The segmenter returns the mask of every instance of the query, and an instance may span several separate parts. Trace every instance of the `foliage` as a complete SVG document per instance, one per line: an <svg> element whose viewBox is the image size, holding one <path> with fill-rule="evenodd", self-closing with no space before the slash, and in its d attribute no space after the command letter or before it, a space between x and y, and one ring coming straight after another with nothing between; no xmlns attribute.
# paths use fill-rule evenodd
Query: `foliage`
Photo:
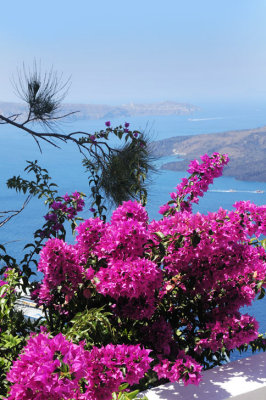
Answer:
<svg viewBox="0 0 266 400"><path fill-rule="evenodd" d="M83 344L76 345L66 339L61 333L52 338L49 334L42 332L38 335L31 336L23 352L6 377L12 383L9 398L14 399L20 398L24 399L36 397L40 399L67 399L71 398L82 399L110 399L112 392L121 391L121 384L127 382L132 385L138 382L149 368L150 357L149 350L141 349L140 346L110 345L100 348L94 347L89 351L85 350Z"/></svg>
<svg viewBox="0 0 266 400"><path fill-rule="evenodd" d="M147 139L144 134L137 131L129 131L129 123L125 123L123 128L122 124L116 128L112 128L108 120L106 130L95 133L93 137L94 144L103 145L107 143L99 141L100 137L107 141L111 135L121 140L125 139L122 146L115 148L108 147L108 152L97 149L90 153L90 158L83 159L83 164L85 168L89 173L89 182L92 198L91 208L95 216L100 216L105 222L106 218L105 213L107 209L106 204L103 202L108 200L111 205L115 204L117 206L126 200L133 199L139 199L144 204L146 204L147 198L147 190L145 182L148 173L155 172L155 169L152 163L153 159L151 155Z"/></svg>
<svg viewBox="0 0 266 400"><path fill-rule="evenodd" d="M22 312L18 310L15 306L16 301L19 299L20 275L15 269L7 268L2 276L4 280L0 280L0 398L3 398L9 385L6 379L6 375L12 365L13 361L16 359L26 342L26 338L30 333L35 331L39 321L31 322L30 320L26 320Z"/></svg>
<svg viewBox="0 0 266 400"><path fill-rule="evenodd" d="M2 264L0 274L6 274L7 269L17 271L20 277L16 285L16 293L31 291L33 300L38 294L39 282L30 282L38 263L39 254L46 240L50 238L63 241L66 237L66 222L70 222L73 233L77 225L77 221L82 219L76 215L84 208L84 194L76 192L70 195L66 194L62 197L58 195L57 185L52 182L47 170L40 167L36 161L32 162L28 161L24 172L35 176L30 180L17 175L7 181L7 187L28 195L27 200L21 209L10 217L22 211L27 202L34 196L45 199L45 203L49 208L43 226L34 233L34 241L24 246L25 253L21 262L6 253L4 246L0 245L0 260ZM106 208L103 202L104 185L101 181L97 186L98 175L108 168L108 164L113 159L119 159L124 160L124 149L131 157L131 178L129 182L123 182L127 195L133 197L138 196L144 203L146 196L146 189L143 183L145 179L144 172L147 173L150 166L148 162L150 158L145 139L139 132L128 130L129 124L125 122L125 127L112 128L108 122L106 130L79 139L82 147L89 143L88 152L90 156L90 160L86 157L84 165L92 167L86 168L92 172L89 179L92 195L92 207L96 206L98 210L91 210L105 220L103 212ZM107 344L114 339L114 330L107 317L110 313L104 311L104 299L102 295L102 300L95 303L96 308L87 310L86 321L81 313L75 307L64 316L54 313L54 307L44 307L45 321L41 322L48 325L52 332L66 331L69 338L73 335L77 339L82 325L86 325L80 336L86 336L88 346ZM22 313L15 311L15 304L19 297L17 293L12 302L7 306L12 314L12 320L8 321L6 315L3 315L5 331L0 332L1 337L0 341L5 357L8 357L6 349L10 349L9 361L1 357L1 361L4 365L1 380L1 395L5 395L8 388L6 374L19 353L30 333L38 329L38 322L26 321ZM31 104L28 119L22 124L15 123L16 116L10 118L0 117L6 123L10 123L22 129L29 122L40 119ZM110 147L107 142L110 134L126 140L123 148L115 149ZM84 311L85 302L83 296L86 290L80 290L80 281L76 287L76 296L80 298L79 307L80 311ZM65 300L59 284L55 297L59 303ZM112 201L115 197L116 189L114 185L105 197ZM14 326L15 334L9 333L7 325ZM66 324L71 315L73 319L66 330ZM30 83L29 90L35 89ZM10 219L6 218L1 226ZM50 119L47 113L47 119L46 123ZM36 96L38 91L36 85Z"/></svg>
<svg viewBox="0 0 266 400"><path fill-rule="evenodd" d="M166 382L182 380L184 384L199 384L202 368L207 369L226 361L233 350L244 351L249 347L254 351L260 349L265 350L265 338L258 333L258 324L252 316L240 314L240 307L251 304L254 299L264 297L266 281L266 253L260 238L266 234L266 207L244 202L236 202L234 211L219 210L208 215L192 214L191 204L198 201L214 178L221 175L223 166L228 162L227 156L214 153L211 157L204 155L201 163L192 162L189 169L191 176L178 185L169 202L159 210L163 215L162 220L149 222L147 212L140 202L130 200L125 202L114 211L109 222L96 216L81 223L76 227L76 244L67 244L64 237L56 235L50 230L50 236L41 250L38 268L45 276L33 293L35 300L43 307L46 317L42 323L49 334L43 331L28 341L24 351L12 367L7 377L11 383L10 400L19 392L22 399L34 399L37 392L40 399L47 398L28 377L29 373L22 374L18 372L20 368L38 369L41 379L50 390L50 399L69 398L69 394L78 399L131 399L141 390ZM76 196L63 196L60 201L51 202L48 215L64 208L69 200L81 198ZM79 363L80 358L84 359L91 378L83 371ZM45 358L49 352L42 353L43 343L51 349L50 362ZM53 366L50 373L44 373L52 361L59 367ZM68 358L68 345L72 348L70 357L78 357L76 361ZM132 362L125 354L139 354ZM49 223L57 223L54 219L49 219ZM22 365L27 359L27 367Z"/></svg>
<svg viewBox="0 0 266 400"><path fill-rule="evenodd" d="M96 185L99 189L103 191L103 198L108 199L117 206L123 202L132 199L140 199L144 205L146 204L147 192L145 182L148 171L156 171L152 163L152 158L147 149L147 138L134 130L133 135L133 141L124 143L124 146L111 152L108 163L105 163L94 158L91 160L84 159L83 163L87 170L98 172L98 179ZM128 133L125 139L129 138ZM125 125L129 125L127 122ZM129 132L127 128L125 129Z"/></svg>
<svg viewBox="0 0 266 400"><path fill-rule="evenodd" d="M129 130L129 122L112 129L110 121L106 121L106 129L96 133L74 132L67 135L53 132L50 123L55 121L60 101L57 95L62 87L52 72L43 79L36 69L31 74L24 73L26 85L21 85L21 95L28 105L28 115L24 122L18 123L19 115L5 117L0 115L0 123L8 123L30 134L39 146L42 139L57 147L60 141L75 143L85 157L84 165L89 174L89 181L92 197L91 211L94 217L82 221L78 214L84 208L84 194L77 192L60 196L47 171L34 162L29 162L25 170L35 176L31 181L16 175L8 181L8 186L29 195L44 198L48 208L43 227L34 233L34 241L25 246L26 253L19 263L0 244L0 260L3 265L0 283L0 386L1 398L28 400L61 400L65 399L94 400L127 400L135 398L138 391L170 381L182 381L184 385L199 383L202 371L227 361L232 351L266 350L265 337L258 333L258 323L251 315L240 313L240 308L264 297L266 282L266 256L264 235L266 235L266 206L257 206L249 202L236 202L233 211L220 210L206 215L192 213L192 204L198 202L215 178L220 176L224 167L229 161L227 156L216 153L191 162L188 171L191 175L179 184L168 203L159 208L162 218L158 221L149 221L145 206L147 193L144 183L151 160L146 138L139 132ZM31 295L45 315L41 322L26 320L16 305L22 289L26 291L31 290ZM108 223L105 213L107 209L106 198L118 206ZM66 243L66 225L69 221L75 237L75 244ZM37 121L46 124L49 129L45 133L33 130L31 123ZM43 275L41 282L29 283L35 266ZM113 136L123 141L119 148L111 148L109 140Z"/></svg>
<svg viewBox="0 0 266 400"><path fill-rule="evenodd" d="M38 121L48 126L54 121L58 119L58 111L60 111L61 104L68 91L69 83L69 79L64 83L62 79L62 75L60 76L51 68L49 72L42 73L40 68L35 61L32 70L27 70L24 64L22 70L18 75L18 82L13 82L18 95L27 105L27 119L23 122L24 125L29 122Z"/></svg>
<svg viewBox="0 0 266 400"><path fill-rule="evenodd" d="M36 179L29 181L19 176L15 176L7 181L7 186L14 189L18 192L28 193L31 196L36 196L39 198L45 198L45 204L49 206L49 211L45 216L45 222L42 227L34 232L34 242L25 245L24 250L30 251L25 253L22 260L18 261L6 254L5 249L2 247L2 254L0 254L0 258L4 263L2 270L0 269L1 274L6 267L19 268L23 273L21 279L24 292L28 286L30 276L35 275L34 268L36 268L38 256L44 242L49 237L58 237L64 240L66 235L65 222L69 221L73 232L79 219L76 214L82 210L84 205L83 198L85 194L76 192L71 195L66 194L64 197L58 196L57 184L51 182L51 178L48 174L47 170L40 167L36 161L32 162L27 161L28 165L25 169L26 173L33 173Z"/></svg>
<svg viewBox="0 0 266 400"><path fill-rule="evenodd" d="M78 342L82 340L86 341L86 348L92 348L92 346L99 346L113 342L115 342L116 338L115 334L116 334L114 326L111 325L109 318L113 315L109 312L105 312L103 306L98 308L91 308L82 312L76 314L72 319L69 325L66 329L66 337L71 340Z"/></svg>

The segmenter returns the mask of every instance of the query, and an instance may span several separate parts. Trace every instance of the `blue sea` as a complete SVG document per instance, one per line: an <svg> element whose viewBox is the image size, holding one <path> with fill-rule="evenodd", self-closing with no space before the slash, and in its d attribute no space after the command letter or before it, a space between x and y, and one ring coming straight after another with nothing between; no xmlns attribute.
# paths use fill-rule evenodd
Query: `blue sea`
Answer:
<svg viewBox="0 0 266 400"><path fill-rule="evenodd" d="M26 160L37 160L43 168L47 168L53 181L59 185L59 194L71 193L76 190L89 194L88 179L81 164L82 156L73 145L63 145L61 150L53 148L47 144L43 144L43 153L41 154L33 139L27 134L5 125L0 125L1 140L0 153L1 166L0 187L0 198L1 202L0 211L19 209L26 195L17 194L14 190L7 189L5 183L7 179L15 175L27 176L23 170L26 165ZM195 104L201 108L192 114L183 116L169 116L133 117L127 120L131 128L143 131L150 135L151 140L158 140L180 135L187 135L215 133L219 134L229 130L235 130L248 129L266 126L266 102L248 102L204 104ZM246 182L227 177L222 177L217 179L211 187L209 192L200 200L200 204L193 209L205 213L216 210L220 207L231 209L235 202L241 200L250 200L258 205L266 204L266 182ZM9 254L21 259L24 245L32 240L32 233L44 223L43 215L47 212L42 200L32 199L24 211L0 229L0 243L5 245ZM186 172L162 171L153 177L149 188L148 209L150 219L159 219L158 210L160 206L168 201L169 196ZM57 127L57 131L70 132L77 129L92 133L105 127L104 120L81 120L66 122ZM256 302L245 311L255 316L259 322L261 332L266 332L266 299ZM91 217L89 200L82 217ZM125 123L125 119L115 119L110 122L115 126ZM170 159L166 158L156 162L159 165ZM237 353L233 358L240 358ZM68 240L73 240L69 234ZM258 190L265 193L257 193Z"/></svg>

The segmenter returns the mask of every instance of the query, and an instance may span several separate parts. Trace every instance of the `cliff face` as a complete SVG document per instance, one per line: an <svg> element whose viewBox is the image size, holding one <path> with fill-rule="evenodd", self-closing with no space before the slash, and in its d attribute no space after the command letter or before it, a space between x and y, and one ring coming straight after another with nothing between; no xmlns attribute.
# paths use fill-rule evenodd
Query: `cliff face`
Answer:
<svg viewBox="0 0 266 400"><path fill-rule="evenodd" d="M224 176L231 176L241 180L266 182L266 127L256 129L237 131L231 131L222 133L175 137L151 143L154 155L158 157L173 155L177 155L177 160L163 165L161 169L166 169L176 171L183 171L187 169L190 160L197 158L206 153L211 154L214 152L227 153L230 159L230 163L224 168Z"/></svg>

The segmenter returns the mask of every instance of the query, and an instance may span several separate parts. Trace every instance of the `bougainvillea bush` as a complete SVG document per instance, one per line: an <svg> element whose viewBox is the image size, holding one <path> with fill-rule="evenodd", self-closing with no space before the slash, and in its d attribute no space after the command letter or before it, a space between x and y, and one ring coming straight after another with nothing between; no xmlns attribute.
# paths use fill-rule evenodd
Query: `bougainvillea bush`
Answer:
<svg viewBox="0 0 266 400"><path fill-rule="evenodd" d="M85 220L77 226L75 244L70 244L58 237L48 238L41 251L38 268L43 274L43 279L33 292L34 298L43 309L45 315L40 332L32 334L18 358L13 364L7 376L11 386L7 399L34 400L84 399L95 400L106 400L115 399L119 391L126 395L128 390L143 389L170 381L181 381L184 385L200 383L202 371L226 361L234 349L244 350L250 345L265 349L264 340L259 337L257 321L251 316L240 312L241 307L250 305L256 297L263 297L266 283L266 251L260 241L266 233L266 206L257 206L249 202L237 202L231 212L223 209L208 214L192 213L192 204L196 203L216 177L220 176L224 167L229 161L227 155L214 154L201 156L201 162L194 160L189 167L190 177L185 179L178 185L169 202L160 208L161 218L157 221L149 221L145 208L138 201L126 201L114 211L109 222L96 217ZM54 203L48 217L56 224L56 209L62 209L62 204Z"/></svg>

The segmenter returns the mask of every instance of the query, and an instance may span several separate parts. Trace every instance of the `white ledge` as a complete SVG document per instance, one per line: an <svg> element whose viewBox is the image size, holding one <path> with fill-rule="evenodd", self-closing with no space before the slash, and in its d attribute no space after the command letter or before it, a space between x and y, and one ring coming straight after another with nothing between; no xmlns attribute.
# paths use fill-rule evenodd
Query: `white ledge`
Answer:
<svg viewBox="0 0 266 400"><path fill-rule="evenodd" d="M15 302L15 309L22 312L26 318L27 317L33 319L43 318L44 316L44 312L43 314L42 308L38 307L35 302L31 300L30 296L25 294Z"/></svg>
<svg viewBox="0 0 266 400"><path fill-rule="evenodd" d="M235 400L266 400L266 353L261 353L247 358L241 359L213 369L203 372L203 376L199 386L189 385L185 387L178 383L169 383L146 391L141 393L146 395L149 400L226 400L230 399Z"/></svg>

